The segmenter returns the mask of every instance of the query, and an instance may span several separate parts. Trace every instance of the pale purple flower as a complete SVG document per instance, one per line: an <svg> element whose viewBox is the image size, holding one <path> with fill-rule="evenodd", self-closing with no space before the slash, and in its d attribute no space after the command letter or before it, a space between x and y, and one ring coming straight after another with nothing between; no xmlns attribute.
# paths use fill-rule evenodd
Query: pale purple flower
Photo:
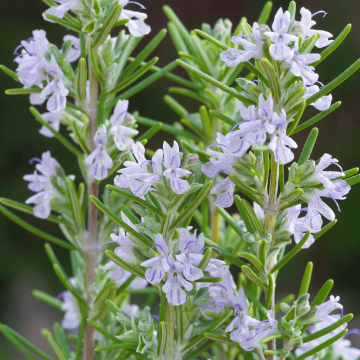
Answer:
<svg viewBox="0 0 360 360"><path fill-rule="evenodd" d="M24 176L24 180L29 182L28 187L31 191L37 193L26 200L26 204L37 204L34 208L34 216L42 219L46 219L50 215L51 211L51 207L50 202L52 198L56 196L56 193L51 182L51 177L55 175L55 168L60 166L56 159L52 158L49 151L42 154L42 159L35 159L39 162L36 166L36 170L33 174Z"/></svg>
<svg viewBox="0 0 360 360"><path fill-rule="evenodd" d="M217 206L225 208L231 207L234 201L234 195L235 185L231 180L229 176L218 183L212 188L210 193L213 194L219 194L214 204Z"/></svg>
<svg viewBox="0 0 360 360"><path fill-rule="evenodd" d="M190 190L190 185L187 180L181 179L183 177L192 173L187 170L180 168L181 164L180 157L180 153L178 144L175 140L172 149L167 142L164 142L163 148L164 150L164 165L166 169L163 173L166 178L170 180L170 185L172 189L176 194L180 195L185 193Z"/></svg>
<svg viewBox="0 0 360 360"><path fill-rule="evenodd" d="M246 351L251 351L257 348L261 348L260 341L266 337L277 331L277 322L273 317L272 312L268 310L268 319L261 322L258 320L253 318L248 315L248 304L247 304L245 292L242 287L239 291L238 297L234 297L232 301L236 316L228 326L225 331L227 332L231 332L230 337L232 341L238 342L241 347Z"/></svg>
<svg viewBox="0 0 360 360"><path fill-rule="evenodd" d="M80 324L80 322L79 317L77 313L73 295L70 291L65 291L60 295L63 301L61 308L65 313L63 318L61 322L61 326L66 330L75 330L79 328ZM74 278L70 278L70 282L75 288L76 284L76 280Z"/></svg>
<svg viewBox="0 0 360 360"><path fill-rule="evenodd" d="M215 259L211 259L209 264L206 269L209 274L214 277L219 277L223 280L219 283L207 285L208 287L208 294L212 299L208 304L204 305L201 309L203 313L207 311L218 313L220 313L224 307L233 304L234 294L234 289L236 289L236 285L230 272L229 267L225 265L225 263L219 260Z"/></svg>
<svg viewBox="0 0 360 360"><path fill-rule="evenodd" d="M46 63L45 54L48 52L49 42L46 37L46 32L43 30L33 30L33 37L25 41L21 41L21 45L15 50L15 55L20 48L23 48L21 54L15 58L14 62L18 63L18 67L16 71L17 72L19 81L27 88L31 88L34 84L40 86L41 82L46 79L43 70L44 64Z"/></svg>
<svg viewBox="0 0 360 360"><path fill-rule="evenodd" d="M124 311L128 316L132 317L136 317L138 313L139 309L139 306L134 304L132 305L127 305L123 306L122 311Z"/></svg>
<svg viewBox="0 0 360 360"><path fill-rule="evenodd" d="M293 56L293 50L288 45L294 42L296 47L298 40L297 36L289 34L289 28L291 20L289 11L282 12L284 11L281 7L276 14L272 26L273 32L265 32L265 35L270 38L273 43L270 47L270 54L272 58L279 61L288 59Z"/></svg>
<svg viewBox="0 0 360 360"><path fill-rule="evenodd" d="M272 134L276 130L272 120L274 116L273 107L273 99L271 95L265 101L263 94L260 94L258 105L258 109L253 104L247 108L240 102L238 104L239 110L243 120L239 123L238 130L229 133L227 137L229 141L237 139L237 156L243 156L250 147L262 145L265 143L267 133Z"/></svg>
<svg viewBox="0 0 360 360"><path fill-rule="evenodd" d="M285 228L287 231L294 235L294 239L297 244L302 240L308 230L305 224L306 217L300 218L301 209L301 205L297 205L292 207L288 210L287 221ZM309 248L315 241L314 237L311 233L308 239L302 247L304 249ZM312 229L313 232L317 232L321 230L321 226L316 229Z"/></svg>
<svg viewBox="0 0 360 360"><path fill-rule="evenodd" d="M59 132L60 128L60 120L63 114L63 111L59 111L61 112L55 113L48 112L41 115L43 119L45 119L53 129L57 132ZM43 125L39 131L40 134L46 137L50 138L54 137L54 134L46 127L44 126Z"/></svg>
<svg viewBox="0 0 360 360"><path fill-rule="evenodd" d="M148 268L145 273L145 277L151 284L156 285L160 283L163 278L165 273L169 271L171 267L169 261L170 258L169 253L169 249L162 235L160 233L156 235L154 248L156 248L159 254L159 255L155 257L145 261L140 265L147 268Z"/></svg>
<svg viewBox="0 0 360 360"><path fill-rule="evenodd" d="M91 154L86 157L85 162L87 165L91 165L90 169L90 173L89 173L91 177L97 180L101 180L107 177L108 173L108 169L109 169L113 166L113 162L107 151L106 145L107 143L107 133L105 125L102 125L97 131L94 136L94 141L96 148Z"/></svg>
<svg viewBox="0 0 360 360"><path fill-rule="evenodd" d="M71 43L71 47L67 54L66 59L69 62L73 62L79 59L81 55L81 45L80 40L79 38L72 35L66 35L63 39L64 42L70 41Z"/></svg>
<svg viewBox="0 0 360 360"><path fill-rule="evenodd" d="M340 299L340 297L339 296L335 297L331 295L330 300L325 302L317 307L316 313L312 321L315 322L323 321L327 322L331 322L331 319L328 318L331 317L330 313L336 310L343 310L343 306L339 303Z"/></svg>
<svg viewBox="0 0 360 360"><path fill-rule="evenodd" d="M322 96L321 98L311 104L315 108L320 111L324 111L328 110L331 105L332 99L332 95L330 94L328 95ZM307 99L316 93L320 90L319 86L315 85L314 85L307 87L304 96L305 99Z"/></svg>
<svg viewBox="0 0 360 360"><path fill-rule="evenodd" d="M151 161L146 160L145 155L145 147L139 142L132 145L132 152L137 162L126 161L124 164L125 168L118 171L121 175L116 176L114 180L116 186L123 188L129 188L135 196L142 198L146 195L148 191L152 189L152 185L156 182L161 181L162 171L163 150L160 149L156 151ZM149 163L152 163L152 172L149 171Z"/></svg>
<svg viewBox="0 0 360 360"><path fill-rule="evenodd" d="M360 356L360 349L355 348L351 346L351 341L347 339L341 338L343 339L340 339L336 342L332 344L332 348L333 354L335 358L340 358L340 357L345 360L358 360Z"/></svg>
<svg viewBox="0 0 360 360"><path fill-rule="evenodd" d="M345 176L345 174L339 164L337 159L333 158L328 154L324 154L317 163L314 173L311 176L309 180L312 181L318 182L323 184L325 188L330 188L334 187L334 182L330 180ZM341 171L323 171L327 168L333 164L339 167Z"/></svg>
<svg viewBox="0 0 360 360"><path fill-rule="evenodd" d="M59 4L60 5L51 7L43 13L43 17L46 21L53 22L52 20L48 19L45 15L47 14L55 16L62 19L67 11L78 8L80 5L80 0L53 0Z"/></svg>
<svg viewBox="0 0 360 360"><path fill-rule="evenodd" d="M256 22L253 25L253 37L247 37L253 40L251 41L246 39L245 36L236 36L231 39L234 44L242 46L243 49L231 48L221 53L220 57L222 61L226 63L228 67L233 67L243 62L245 62L253 58L261 58L262 54L262 46L261 34L259 30L258 31L259 26Z"/></svg>
<svg viewBox="0 0 360 360"><path fill-rule="evenodd" d="M176 260L183 264L183 274L186 279L190 281L195 281L200 279L204 277L203 271L197 267L203 258L202 252L204 247L204 235L202 232L197 238L196 231L192 235L186 228L180 228L179 231L179 246L180 254L176 256Z"/></svg>
<svg viewBox="0 0 360 360"><path fill-rule="evenodd" d="M116 146L120 151L124 151L124 150L133 146L134 142L132 137L138 134L138 131L129 127L122 125L128 116L128 112L129 100L119 100L115 108L114 113L110 119L111 126L110 133L114 135L114 141Z"/></svg>
<svg viewBox="0 0 360 360"><path fill-rule="evenodd" d="M286 114L283 108L281 114L274 113L272 124L277 128L273 134L268 146L273 152L275 157L275 161L280 164L286 164L290 162L294 159L294 155L289 148L297 148L297 144L291 137L287 136L286 131Z"/></svg>
<svg viewBox="0 0 360 360"><path fill-rule="evenodd" d="M47 105L47 110L53 113L57 113L64 110L66 107L66 97L70 91L65 87L63 80L63 73L58 64L54 56L51 55L50 63L46 63L45 68L47 72L48 83L42 91L41 94L41 98L44 103L48 98ZM50 82L49 78L51 75L53 79Z"/></svg>
<svg viewBox="0 0 360 360"><path fill-rule="evenodd" d="M315 68L309 64L311 64L317 61L321 58L320 54L305 54L299 53L297 47L294 50L294 55L286 60L288 66L290 66L290 72L297 77L301 77L305 84L305 85L309 86L314 84L318 81L319 75L314 72Z"/></svg>
<svg viewBox="0 0 360 360"><path fill-rule="evenodd" d="M302 16L300 23L302 29L301 33L304 38L305 39L312 36L316 34L320 34L320 38L319 39L315 44L316 47L321 48L325 47L329 45L333 42L333 40L329 40L333 35L327 31L317 30L312 29L312 27L317 23L311 19L316 14L312 14L307 8L302 7L300 11L300 12Z"/></svg>
<svg viewBox="0 0 360 360"><path fill-rule="evenodd" d="M125 7L129 4L134 4L139 5L143 10L145 7L137 2L126 0L119 0L119 2L123 7L119 20L130 19L128 23L124 26L128 27L130 34L136 37L141 37L150 33L151 31L151 27L147 25L142 21L147 18L147 14L140 12L130 10L126 10Z"/></svg>
<svg viewBox="0 0 360 360"><path fill-rule="evenodd" d="M309 202L308 207L308 212L306 216L305 225L308 230L315 232L322 226L322 221L321 214L330 221L335 220L335 214L331 208L326 204L322 201L321 197L327 197L333 199L338 206L336 200L342 200L346 199L345 195L348 194L351 188L345 181L341 180L336 180L332 182L333 187L321 190L317 189L312 192L308 199Z"/></svg>
<svg viewBox="0 0 360 360"><path fill-rule="evenodd" d="M193 289L193 285L189 282L180 274L184 270L184 266L180 263L174 260L171 254L168 258L168 263L170 267L170 274L166 282L163 286L162 289L165 294L169 304L176 306L180 305L186 302L186 292L181 288L184 287L186 291L190 291Z"/></svg>

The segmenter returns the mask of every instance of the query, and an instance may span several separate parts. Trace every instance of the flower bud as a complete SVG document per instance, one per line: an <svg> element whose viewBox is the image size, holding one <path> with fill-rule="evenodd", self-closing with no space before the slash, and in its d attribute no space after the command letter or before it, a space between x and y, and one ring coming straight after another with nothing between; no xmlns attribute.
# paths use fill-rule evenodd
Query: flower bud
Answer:
<svg viewBox="0 0 360 360"><path fill-rule="evenodd" d="M290 307L289 305L285 303L281 303L280 306L281 310L286 314L288 314L291 309L291 305Z"/></svg>
<svg viewBox="0 0 360 360"><path fill-rule="evenodd" d="M255 243L255 238L251 233L247 232L243 234L243 240L249 244L251 245Z"/></svg>
<svg viewBox="0 0 360 360"><path fill-rule="evenodd" d="M314 318L316 314L317 308L313 308L304 315L297 319L296 323L299 325L304 325L311 324L313 319Z"/></svg>

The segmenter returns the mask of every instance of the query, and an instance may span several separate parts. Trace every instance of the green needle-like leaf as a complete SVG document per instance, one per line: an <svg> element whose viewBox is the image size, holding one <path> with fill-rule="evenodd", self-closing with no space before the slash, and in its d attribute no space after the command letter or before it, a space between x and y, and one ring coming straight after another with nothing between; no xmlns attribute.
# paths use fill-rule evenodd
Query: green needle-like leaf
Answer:
<svg viewBox="0 0 360 360"><path fill-rule="evenodd" d="M159 79L165 75L167 73L173 70L178 65L176 61L173 61L163 68L162 70L151 75L128 90L110 102L109 106L114 106L117 104L118 100L125 100L130 98Z"/></svg>
<svg viewBox="0 0 360 360"><path fill-rule="evenodd" d="M146 140L148 141L153 137L162 129L163 123L160 122L150 128L140 136L140 137L136 140L142 142L140 141Z"/></svg>
<svg viewBox="0 0 360 360"><path fill-rule="evenodd" d="M257 298L255 294L246 286L245 281L242 281L241 284L242 288L243 287L246 294L249 299L250 300L252 301L256 308L257 308L264 318L267 318L267 310Z"/></svg>
<svg viewBox="0 0 360 360"><path fill-rule="evenodd" d="M125 270L131 272L132 274L141 278L144 278L144 274L140 272L137 268L126 262L111 251L107 250L105 250L105 253L109 258L111 260L119 266Z"/></svg>
<svg viewBox="0 0 360 360"><path fill-rule="evenodd" d="M307 100L307 106L311 104L330 92L344 81L359 69L360 65L360 59L354 63L346 70L336 78L328 84L321 88L320 91L315 94L309 98Z"/></svg>
<svg viewBox="0 0 360 360"><path fill-rule="evenodd" d="M352 186L360 182L360 175L355 175L357 176L353 176L345 180L350 186Z"/></svg>
<svg viewBox="0 0 360 360"><path fill-rule="evenodd" d="M164 98L165 103L177 114L181 117L185 117L188 115L188 111L176 100L172 97L168 95L165 95Z"/></svg>
<svg viewBox="0 0 360 360"><path fill-rule="evenodd" d="M207 103L207 99L206 99L200 95L198 95L198 93L184 88L174 87L170 87L169 90L170 93L172 93L185 96L198 101L200 102Z"/></svg>
<svg viewBox="0 0 360 360"><path fill-rule="evenodd" d="M289 136L293 134L303 114L306 107L306 100L303 100L300 105L300 107L295 117L288 130L287 131L287 135Z"/></svg>
<svg viewBox="0 0 360 360"><path fill-rule="evenodd" d="M335 40L320 54L321 56L321 58L316 62L310 65L315 66L316 66L326 58L334 51L337 49L347 36L349 33L351 29L352 25L350 24L348 24Z"/></svg>
<svg viewBox="0 0 360 360"><path fill-rule="evenodd" d="M315 145L318 135L319 132L317 128L313 128L310 133L305 144L299 159L298 164L299 166L303 165L306 161L310 159L312 151Z"/></svg>
<svg viewBox="0 0 360 360"><path fill-rule="evenodd" d="M108 189L128 198L136 202L141 205L150 210L156 214L161 218L164 216L160 211L159 209L149 203L149 202L139 198L134 195L130 192L119 188L113 185L107 185Z"/></svg>
<svg viewBox="0 0 360 360"><path fill-rule="evenodd" d="M309 120L305 122L298 126L290 133L290 128L289 130L289 134L293 135L313 125L324 118L339 107L341 105L341 101L338 101L330 106L328 110L324 111L321 112ZM295 124L295 119L294 122Z"/></svg>
<svg viewBox="0 0 360 360"><path fill-rule="evenodd" d="M58 360L67 360L66 356L63 350L60 346L59 344L52 333L46 329L42 329L41 332L43 336L49 345L51 349L55 355L57 359Z"/></svg>
<svg viewBox="0 0 360 360"><path fill-rule="evenodd" d="M321 229L318 233L314 234L314 239L316 240L326 233L328 231L335 225L336 225L337 221L336 218L335 220L329 223Z"/></svg>
<svg viewBox="0 0 360 360"><path fill-rule="evenodd" d="M220 207L216 207L216 208L218 212L230 226L241 238L242 235L242 231L238 224L226 210Z"/></svg>
<svg viewBox="0 0 360 360"><path fill-rule="evenodd" d="M123 78L125 78L132 74L138 66L140 66L141 62L145 60L156 48L162 41L166 35L167 33L167 29L162 29L136 57L134 61L125 69L122 75Z"/></svg>
<svg viewBox="0 0 360 360"><path fill-rule="evenodd" d="M77 235L81 238L82 238L84 230L84 218L81 207L77 195L74 182L68 176L66 179L66 184L68 195L68 197L73 217L77 230Z"/></svg>
<svg viewBox="0 0 360 360"><path fill-rule="evenodd" d="M30 87L32 88L26 88L10 89L6 90L5 93L7 95L27 95L37 93L41 93L43 89L35 87Z"/></svg>
<svg viewBox="0 0 360 360"><path fill-rule="evenodd" d="M6 325L0 324L0 331L12 342L14 342L10 339L9 339L7 335L9 335L12 339L16 340L16 344L21 344L28 348L29 349L35 354L44 360L54 360L41 350L39 349L23 337L18 333ZM16 347L15 343L13 343ZM34 359L36 358L31 358Z"/></svg>
<svg viewBox="0 0 360 360"><path fill-rule="evenodd" d="M6 74L15 80L18 80L18 75L17 73L13 71L9 68L3 65L0 65L0 69Z"/></svg>
<svg viewBox="0 0 360 360"><path fill-rule="evenodd" d="M258 259L257 257L250 253L245 251L239 251L237 255L241 258L246 260L252 264L257 271L261 273L265 273L265 269L263 265Z"/></svg>
<svg viewBox="0 0 360 360"><path fill-rule="evenodd" d="M265 290L266 291L270 290L268 284L259 277L249 266L245 265L241 267L241 269L242 271L248 279L258 286L259 286Z"/></svg>
<svg viewBox="0 0 360 360"><path fill-rule="evenodd" d="M344 324L347 323L352 320L353 316L353 314L349 314L344 316L337 321L332 324L321 330L311 334L304 337L303 338L303 343L306 343L312 341L330 333L331 332L335 330Z"/></svg>
<svg viewBox="0 0 360 360"><path fill-rule="evenodd" d="M321 343L321 344L308 351L297 357L293 360L301 360L305 359L310 356L328 347L340 339L347 333L347 329L346 329L341 332L330 339Z"/></svg>
<svg viewBox="0 0 360 360"><path fill-rule="evenodd" d="M53 15L45 13L45 17L48 19L66 28L66 29L70 29L77 32L82 33L83 33L82 28L74 23L71 22L64 19L62 19ZM57 3L56 5L58 5Z"/></svg>
<svg viewBox="0 0 360 360"><path fill-rule="evenodd" d="M311 262L309 262L306 267L303 277L298 295L298 298L302 295L308 292L311 280L312 273L313 269L313 263Z"/></svg>
<svg viewBox="0 0 360 360"><path fill-rule="evenodd" d="M330 279L331 280L326 281L326 282L321 288L315 297L311 304L311 307L317 306L322 304L325 301L329 294L333 286L334 282L334 281Z"/></svg>
<svg viewBox="0 0 360 360"><path fill-rule="evenodd" d="M122 6L121 4L117 4L110 12L110 13L107 18L107 19L100 30L94 42L94 48L98 47L106 40L114 26L114 25L118 20L122 11Z"/></svg>
<svg viewBox="0 0 360 360"><path fill-rule="evenodd" d="M35 118L52 133L57 140L62 143L62 145L68 149L70 151L77 156L81 158L83 157L83 154L75 147L64 137L58 132L52 128L48 122L44 119L36 108L32 107L30 107L30 111Z"/></svg>
<svg viewBox="0 0 360 360"><path fill-rule="evenodd" d="M174 231L180 227L195 211L200 205L204 199L208 194L210 191L213 184L213 183L214 182L210 181L206 184L205 184L194 199L187 207L183 212L179 214L172 225L170 232Z"/></svg>
<svg viewBox="0 0 360 360"><path fill-rule="evenodd" d="M15 201L10 199L4 198L0 198L0 204L2 204L6 206L20 211L29 214L33 215L33 209L32 207ZM53 215L50 215L46 220L59 224L62 224L68 227L72 227L74 226L67 221L63 219L57 217Z"/></svg>
<svg viewBox="0 0 360 360"><path fill-rule="evenodd" d="M121 343L121 341L111 334L109 332L99 325L92 320L91 319L87 319L87 322L92 326L100 333L106 337L114 342L114 343L119 344Z"/></svg>
<svg viewBox="0 0 360 360"><path fill-rule="evenodd" d="M33 296L37 299L57 309L58 310L62 311L62 308L63 302L54 297L47 294L41 291L35 290L32 293Z"/></svg>
<svg viewBox="0 0 360 360"><path fill-rule="evenodd" d="M80 249L64 241L46 233L41 230L38 229L26 222L2 206L0 206L0 212L4 214L6 216L11 220L33 234L42 238L57 245L67 249L70 250L76 250L81 251Z"/></svg>
<svg viewBox="0 0 360 360"><path fill-rule="evenodd" d="M219 119L232 126L235 126L237 124L234 120L219 112L215 110L210 110L210 114L211 114Z"/></svg>
<svg viewBox="0 0 360 360"><path fill-rule="evenodd" d="M184 68L189 71L206 81L222 90L227 93L233 96L244 103L250 105L253 103L248 99L242 95L235 89L227 86L214 78L203 72L195 68L181 60L177 60L177 63Z"/></svg>
<svg viewBox="0 0 360 360"><path fill-rule="evenodd" d="M80 101L85 101L86 99L87 76L87 67L86 60L82 57L79 61L78 67L77 82L77 88Z"/></svg>
<svg viewBox="0 0 360 360"><path fill-rule="evenodd" d="M257 21L259 25L263 25L267 23L268 20L271 13L272 8L273 4L272 1L267 1L264 6Z"/></svg>
<svg viewBox="0 0 360 360"><path fill-rule="evenodd" d="M176 128L173 126L163 123L162 127L162 131L169 133L176 136L183 137L187 139L192 139L198 142L203 140L196 135L188 131ZM152 126L157 125L158 121L139 116L135 116L136 121L141 125Z"/></svg>
<svg viewBox="0 0 360 360"><path fill-rule="evenodd" d="M142 234L139 233L130 226L127 224L119 217L104 205L100 200L93 196L90 196L91 199L98 208L101 211L108 217L126 231L149 247L153 246L153 242L147 237Z"/></svg>
<svg viewBox="0 0 360 360"><path fill-rule="evenodd" d="M265 74L266 74L271 91L275 101L277 102L280 100L281 96L281 90L279 78L273 66L268 59L261 59L259 63Z"/></svg>
<svg viewBox="0 0 360 360"><path fill-rule="evenodd" d="M239 346L239 344L235 342L234 342L228 337L219 335L212 333L206 332L205 334L204 332L204 337L214 341L222 343L229 344L233 346Z"/></svg>
<svg viewBox="0 0 360 360"><path fill-rule="evenodd" d="M287 262L291 260L291 258L295 256L300 250L301 252L302 247L306 242L311 234L309 230L297 245L282 258L271 270L270 273L274 273L283 267Z"/></svg>

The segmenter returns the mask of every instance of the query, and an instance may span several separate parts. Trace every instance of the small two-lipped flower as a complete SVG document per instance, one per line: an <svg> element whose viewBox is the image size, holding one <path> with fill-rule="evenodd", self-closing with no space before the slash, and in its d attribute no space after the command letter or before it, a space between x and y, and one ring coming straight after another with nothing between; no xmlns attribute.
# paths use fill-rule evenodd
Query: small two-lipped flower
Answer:
<svg viewBox="0 0 360 360"><path fill-rule="evenodd" d="M24 180L29 182L28 188L33 192L37 193L26 200L26 204L36 204L34 208L34 216L42 219L46 219L51 213L51 206L50 201L56 196L56 192L53 186L51 181L52 177L56 176L56 168L61 166L60 165L55 158L51 157L50 151L42 153L42 159L34 159L31 161L37 161L38 163L35 167L36 169L34 173L30 175L25 175Z"/></svg>
<svg viewBox="0 0 360 360"><path fill-rule="evenodd" d="M132 152L137 162L126 161L124 164L125 168L119 170L120 175L115 178L115 185L121 188L129 188L135 196L142 198L151 190L154 183L161 182L163 176L168 179L171 188L175 194L180 195L186 193L190 188L188 181L182 178L187 175L191 175L191 172L181 168L181 158L178 144L175 140L172 149L167 142L164 142L163 149L158 149L155 153L151 160L146 160L145 155L145 147L139 142L133 144L131 154Z"/></svg>
<svg viewBox="0 0 360 360"><path fill-rule="evenodd" d="M105 125L101 125L97 131L94 136L94 140L95 148L93 152L86 157L85 162L88 165L90 165L90 171L89 173L91 177L97 180L101 180L106 178L108 174L108 170L113 166L113 162L110 156L107 151L107 131Z"/></svg>
<svg viewBox="0 0 360 360"><path fill-rule="evenodd" d="M182 305L186 300L186 294L185 290L189 291L193 289L193 284L191 283L204 277L204 272L198 266L203 258L202 253L204 249L204 234L200 234L197 238L196 232L191 235L187 229L179 229L179 253L174 257L163 237L161 233L156 235L155 244L150 250L150 253L155 247L159 255L145 261L140 265L146 268L145 277L152 285L159 285L165 277L165 283L162 287L163 292L165 293L169 303L173 305ZM207 270L213 271L218 264L218 260L212 259L209 264ZM221 265L224 263L220 261Z"/></svg>

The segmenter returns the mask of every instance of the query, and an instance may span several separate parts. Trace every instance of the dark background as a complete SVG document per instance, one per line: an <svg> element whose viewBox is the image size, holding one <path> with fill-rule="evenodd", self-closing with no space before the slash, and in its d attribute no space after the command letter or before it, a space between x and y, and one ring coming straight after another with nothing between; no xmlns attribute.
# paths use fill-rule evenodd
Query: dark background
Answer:
<svg viewBox="0 0 360 360"><path fill-rule="evenodd" d="M61 320L61 315L32 297L31 290L38 289L55 295L63 290L51 267L44 250L44 242L20 228L5 217L0 216L1 241L0 254L0 322L8 324L39 346L46 349L46 345L40 334L40 329L44 327L51 328L53 322ZM339 223L310 249L302 252L289 264L279 277L277 290L281 294L297 292L306 263L312 259L314 263L314 274L311 289L314 294L329 277L336 281L332 294L341 296L341 301L345 307L345 313L352 312L359 317L353 321L350 327L360 327L360 310L358 306L360 297L359 266L360 245L358 228L360 219L359 214L360 186L356 186L349 195L349 199L340 203L342 212L337 214ZM0 164L1 172L0 195L22 202L30 196L26 184L22 179L23 175L33 171L27 160L49 149L62 165L67 174L78 174L75 159L53 139L44 138L38 134L39 126L28 111L28 97L9 97L4 94L5 89L18 87L13 80L0 73L0 109L1 113ZM337 158L346 170L360 165L360 121L359 80L360 72L332 92L335 101L341 100L343 105L319 124L320 136L312 157L317 159L327 151ZM171 6L189 29L199 28L204 21L212 25L219 18L229 18L235 27L241 17L246 15L249 23L255 21L265 1L197 0L142 0L149 16L147 23L152 26L152 33L144 39L140 48L168 23L161 6L167 4ZM353 63L360 55L359 37L360 33L359 16L360 4L359 0L307 0L298 2L298 7L305 6L312 11L325 10L330 14L324 19L319 15L316 19L318 23L316 28L330 31L336 37L348 22L353 24L353 30L341 47L317 68L322 82L326 84ZM50 41L60 46L66 31L58 26L43 21L41 14L47 7L39 0L2 0L0 16L0 63L15 70L12 52L22 39L30 38L32 30L42 28L46 30ZM131 100L131 110L138 110L144 116L170 123L178 119L164 103L162 99L171 83L165 78ZM160 66L176 58L176 53L168 36L155 52L160 58ZM0 359L23 359L1 335L0 340ZM29 216L24 218L50 233L57 234L57 227ZM70 274L70 270L67 252L57 248L56 252ZM309 131L305 131L294 138L301 147ZM274 0L274 8L287 7L289 2ZM188 102L188 110L195 111L199 104ZM308 109L304 119L310 118L315 111ZM158 138L151 146L156 147L163 138ZM185 104L184 99L178 98Z"/></svg>

